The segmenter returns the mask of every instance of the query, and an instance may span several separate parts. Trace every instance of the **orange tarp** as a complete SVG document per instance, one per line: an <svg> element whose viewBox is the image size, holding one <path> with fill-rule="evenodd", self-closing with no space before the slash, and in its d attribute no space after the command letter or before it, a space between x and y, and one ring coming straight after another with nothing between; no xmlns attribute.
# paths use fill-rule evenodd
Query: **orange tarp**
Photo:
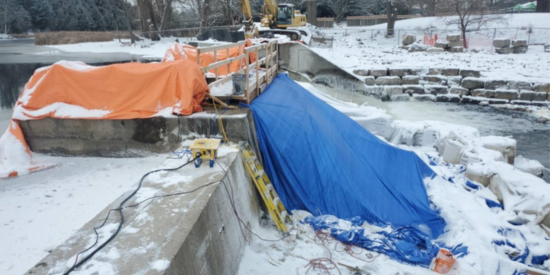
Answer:
<svg viewBox="0 0 550 275"><path fill-rule="evenodd" d="M200 54L200 64L203 68L208 66L213 63L236 57L244 53L244 48L247 47L252 46L252 42L248 39L243 46L236 46L229 49L229 55L227 49L221 49L216 51L216 55L212 52L205 52ZM162 61L163 63L176 60L184 59L188 59L196 63L197 63L197 48L186 44L174 43L166 52ZM229 70L230 73L235 73L246 65L246 61L244 57L241 61L238 60L230 63ZM223 76L228 74L227 64L218 68L218 75ZM251 53L249 62L252 63L256 60L256 53ZM216 73L216 69L208 71L211 73Z"/></svg>

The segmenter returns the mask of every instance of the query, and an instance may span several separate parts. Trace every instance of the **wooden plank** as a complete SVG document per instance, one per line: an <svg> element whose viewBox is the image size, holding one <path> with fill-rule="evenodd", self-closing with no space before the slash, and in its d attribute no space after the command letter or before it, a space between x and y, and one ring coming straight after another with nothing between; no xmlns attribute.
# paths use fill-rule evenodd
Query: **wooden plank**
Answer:
<svg viewBox="0 0 550 275"><path fill-rule="evenodd" d="M200 47L196 49L199 50L204 53L207 52L211 52L224 49L238 47L242 46L246 43L244 41L242 42L235 43L229 44L220 45L205 47Z"/></svg>

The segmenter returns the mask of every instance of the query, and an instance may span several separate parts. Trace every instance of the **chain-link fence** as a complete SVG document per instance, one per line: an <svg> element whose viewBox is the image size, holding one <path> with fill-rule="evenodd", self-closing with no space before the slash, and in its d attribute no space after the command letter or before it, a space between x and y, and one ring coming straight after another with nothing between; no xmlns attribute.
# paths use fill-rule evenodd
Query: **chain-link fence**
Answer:
<svg viewBox="0 0 550 275"><path fill-rule="evenodd" d="M244 32L238 32L243 27L240 25L235 25L233 26L205 27L184 28L159 31L141 32L133 32L140 38L144 38L154 40L158 40L162 38L176 38L182 41L199 41L211 39L214 39L219 41L236 42L244 39Z"/></svg>

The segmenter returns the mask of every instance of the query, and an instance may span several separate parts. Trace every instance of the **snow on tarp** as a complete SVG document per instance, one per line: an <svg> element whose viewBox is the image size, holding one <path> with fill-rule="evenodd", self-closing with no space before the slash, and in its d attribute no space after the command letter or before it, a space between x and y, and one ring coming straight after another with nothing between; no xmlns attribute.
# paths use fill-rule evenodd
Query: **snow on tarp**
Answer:
<svg viewBox="0 0 550 275"><path fill-rule="evenodd" d="M0 140L0 178L19 175L44 167L40 165L33 165L30 151L18 124L18 120L33 120L47 117L58 118L102 119L123 119L146 118L158 115L162 111L170 107L173 114L188 115L202 110L201 104L209 89L203 74L198 64L186 59L173 62L144 64L136 63L118 64L98 67L90 66L83 63L62 61L48 67L37 69L24 88L15 106L11 124L9 128ZM14 142L23 146L14 146Z"/></svg>
<svg viewBox="0 0 550 275"><path fill-rule="evenodd" d="M405 227L410 228L409 232L432 239L442 234L446 223L431 206L422 179L434 176L434 172L414 153L396 148L380 140L347 116L331 107L308 92L285 75L278 75L265 92L250 105L254 115L258 138L266 170L287 210L306 210L315 215L333 215L347 220L358 217L376 225L390 225L394 228Z"/></svg>

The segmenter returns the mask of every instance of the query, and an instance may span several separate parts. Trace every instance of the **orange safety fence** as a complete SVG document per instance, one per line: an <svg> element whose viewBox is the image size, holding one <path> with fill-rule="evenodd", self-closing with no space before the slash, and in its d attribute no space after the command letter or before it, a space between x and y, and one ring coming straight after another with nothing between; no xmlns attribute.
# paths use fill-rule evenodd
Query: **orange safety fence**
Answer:
<svg viewBox="0 0 550 275"><path fill-rule="evenodd" d="M130 63L96 67L79 62L59 62L51 66L38 69L27 83L14 108L14 112L9 129L2 137L1 141L13 141L15 137L23 146L25 152L20 153L30 155L31 153L18 123L19 120L33 120L47 117L56 118L100 119L123 119L146 118L160 115L161 111L169 110L172 114L187 115L202 111L201 103L209 91L208 85L200 68L197 63L187 59L181 59L174 62L145 64L137 63ZM4 171L12 166L10 156L14 155L11 149L7 147L10 142L0 142L0 177L15 176L22 171ZM29 171L39 169L39 166L29 164Z"/></svg>

